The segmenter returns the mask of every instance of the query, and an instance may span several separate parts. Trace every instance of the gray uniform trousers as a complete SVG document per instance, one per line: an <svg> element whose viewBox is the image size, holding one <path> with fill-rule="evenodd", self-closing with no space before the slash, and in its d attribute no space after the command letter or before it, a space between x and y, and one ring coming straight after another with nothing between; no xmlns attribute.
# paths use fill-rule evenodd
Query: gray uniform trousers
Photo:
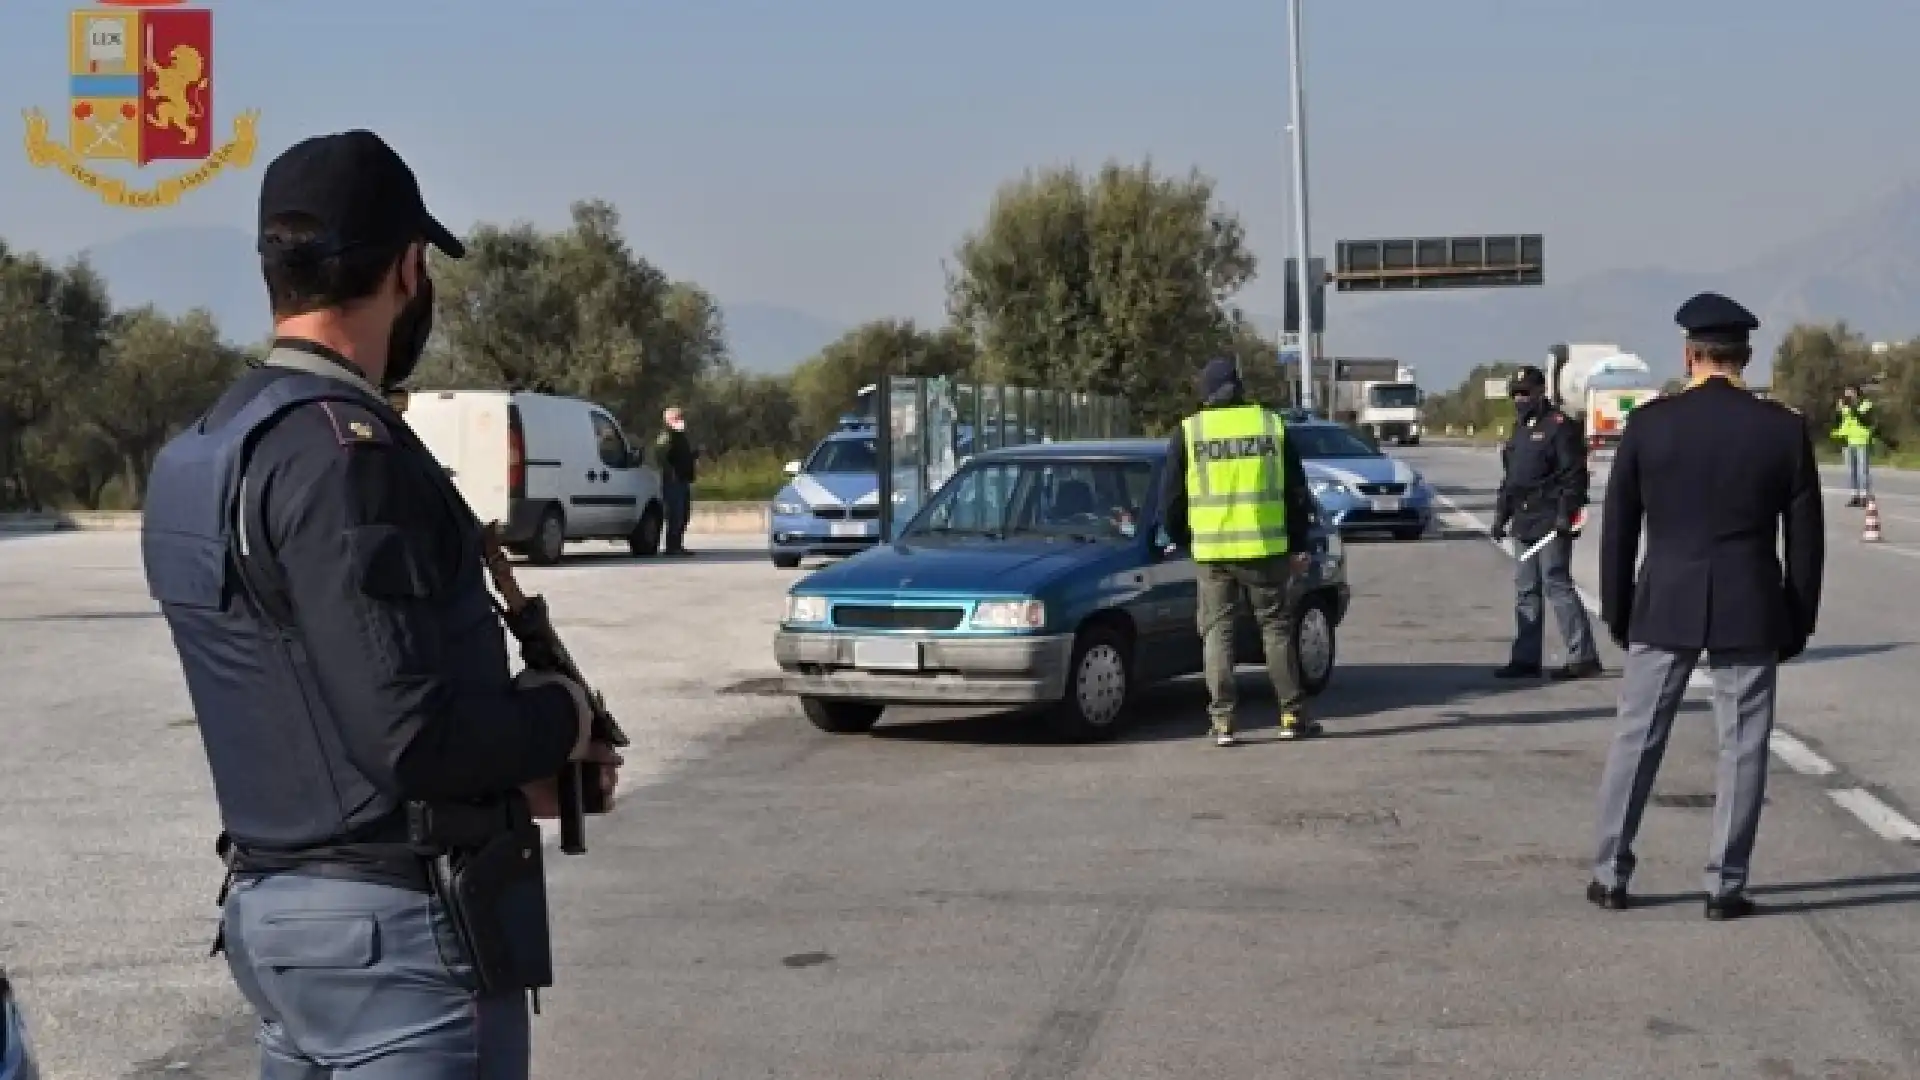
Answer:
<svg viewBox="0 0 1920 1080"><path fill-rule="evenodd" d="M1563 535L1548 543L1531 558L1517 562L1515 571L1517 632L1510 658L1514 664L1537 667L1543 664L1544 644L1543 593L1545 604L1551 606L1566 646L1566 663L1573 664L1599 659L1588 617L1571 577L1572 538ZM1537 539L1516 542L1516 554L1523 554Z"/></svg>
<svg viewBox="0 0 1920 1080"><path fill-rule="evenodd" d="M482 997L476 995L472 967L440 903L428 895L395 886L284 873L235 881L224 911L226 955L238 987L260 1017L261 1080L527 1080L530 1074L530 1020L525 991Z"/></svg>
<svg viewBox="0 0 1920 1080"><path fill-rule="evenodd" d="M1769 762L1769 739L1774 724L1777 659L1772 651L1713 652L1709 657L1719 749L1712 839L1704 880L1708 895L1720 898L1744 891L1765 796ZM1606 888L1626 887L1637 862L1631 850L1677 713L1700 653L1633 643L1628 650L1619 697L1620 728L1609 755L1600 789L1594 879Z"/></svg>

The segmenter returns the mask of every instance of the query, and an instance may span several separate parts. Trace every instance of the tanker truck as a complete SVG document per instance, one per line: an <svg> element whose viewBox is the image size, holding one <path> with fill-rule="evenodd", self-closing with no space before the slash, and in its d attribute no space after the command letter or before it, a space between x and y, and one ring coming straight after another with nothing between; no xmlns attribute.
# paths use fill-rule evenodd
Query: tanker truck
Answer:
<svg viewBox="0 0 1920 1080"><path fill-rule="evenodd" d="M1590 448L1598 449L1616 444L1633 409L1658 394L1658 382L1645 360L1611 343L1560 343L1551 347L1545 371L1549 393L1562 412L1579 424Z"/></svg>

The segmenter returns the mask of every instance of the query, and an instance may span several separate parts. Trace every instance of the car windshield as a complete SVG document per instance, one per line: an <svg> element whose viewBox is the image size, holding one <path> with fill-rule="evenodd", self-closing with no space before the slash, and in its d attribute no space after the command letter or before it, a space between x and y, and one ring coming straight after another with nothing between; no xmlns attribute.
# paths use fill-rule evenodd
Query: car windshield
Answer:
<svg viewBox="0 0 1920 1080"><path fill-rule="evenodd" d="M1075 461L1049 458L972 463L950 478L908 526L902 536L923 539L946 537L981 537L998 540L1014 537L1040 537L1091 542L1115 542L1134 537L1151 485L1153 467L1150 461Z"/></svg>
<svg viewBox="0 0 1920 1080"><path fill-rule="evenodd" d="M870 438L857 439L835 439L824 441L813 452L802 471L815 474L828 473L877 473L878 463L875 439Z"/></svg>
<svg viewBox="0 0 1920 1080"><path fill-rule="evenodd" d="M1369 405L1378 408L1409 408L1419 405L1419 392L1417 386L1412 384L1395 384L1376 386L1369 388Z"/></svg>
<svg viewBox="0 0 1920 1080"><path fill-rule="evenodd" d="M1290 427L1286 430L1286 438L1294 443L1301 457L1308 460L1342 458L1373 457L1383 456L1379 450L1370 446L1345 428L1330 425Z"/></svg>

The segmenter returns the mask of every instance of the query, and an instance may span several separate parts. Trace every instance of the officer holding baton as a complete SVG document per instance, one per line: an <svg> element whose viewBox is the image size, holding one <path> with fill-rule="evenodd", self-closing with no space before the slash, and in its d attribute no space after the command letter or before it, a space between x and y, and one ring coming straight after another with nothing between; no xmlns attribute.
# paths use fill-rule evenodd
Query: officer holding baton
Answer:
<svg viewBox="0 0 1920 1080"><path fill-rule="evenodd" d="M1516 415L1514 431L1502 448L1503 472L1491 534L1499 542L1511 535L1520 545L1515 574L1517 632L1508 664L1494 672L1499 679L1536 678L1543 674L1544 631L1543 602L1552 607L1566 646L1566 663L1550 673L1556 679L1591 678L1602 671L1588 617L1570 576L1574 523L1588 499L1588 471L1585 446L1577 428L1547 397L1545 374L1537 367L1523 366L1508 384Z"/></svg>

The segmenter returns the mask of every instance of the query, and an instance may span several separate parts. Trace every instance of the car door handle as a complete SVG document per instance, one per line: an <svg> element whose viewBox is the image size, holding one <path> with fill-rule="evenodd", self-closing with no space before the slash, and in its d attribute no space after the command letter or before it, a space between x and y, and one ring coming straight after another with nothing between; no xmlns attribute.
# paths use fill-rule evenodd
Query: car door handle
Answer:
<svg viewBox="0 0 1920 1080"><path fill-rule="evenodd" d="M600 472L598 477L599 481L604 483L610 481L610 475L608 471L603 469Z"/></svg>
<svg viewBox="0 0 1920 1080"><path fill-rule="evenodd" d="M585 479L589 482L594 482L597 478L595 472L592 470L588 470L585 475Z"/></svg>

